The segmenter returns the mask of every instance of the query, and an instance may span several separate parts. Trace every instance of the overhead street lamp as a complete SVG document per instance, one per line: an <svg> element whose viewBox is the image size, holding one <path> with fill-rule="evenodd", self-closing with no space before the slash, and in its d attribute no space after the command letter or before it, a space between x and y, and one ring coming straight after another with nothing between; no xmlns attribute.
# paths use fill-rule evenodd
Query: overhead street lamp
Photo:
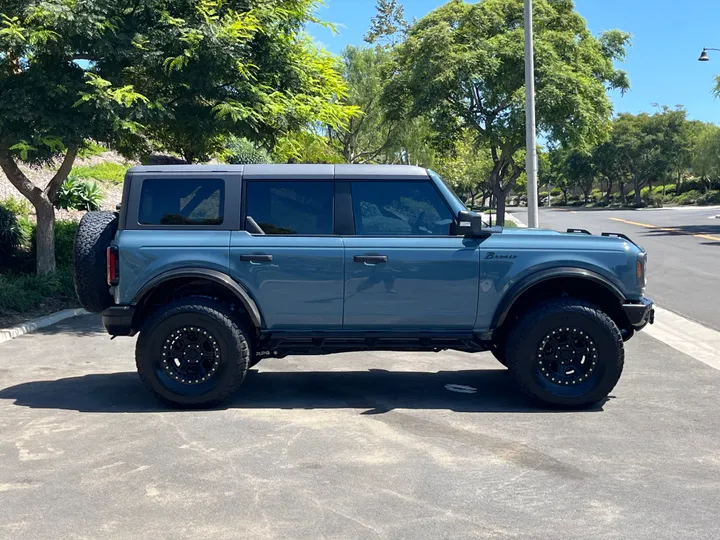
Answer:
<svg viewBox="0 0 720 540"><path fill-rule="evenodd" d="M535 228L539 227L538 210L537 157L535 99L534 47L533 40L533 5L532 0L524 0L525 57L526 107L526 166L528 201L528 227Z"/></svg>
<svg viewBox="0 0 720 540"><path fill-rule="evenodd" d="M709 61L710 59L709 55L708 55L707 51L720 51L720 49L716 48L703 48L702 52L698 60L698 61L705 62Z"/></svg>

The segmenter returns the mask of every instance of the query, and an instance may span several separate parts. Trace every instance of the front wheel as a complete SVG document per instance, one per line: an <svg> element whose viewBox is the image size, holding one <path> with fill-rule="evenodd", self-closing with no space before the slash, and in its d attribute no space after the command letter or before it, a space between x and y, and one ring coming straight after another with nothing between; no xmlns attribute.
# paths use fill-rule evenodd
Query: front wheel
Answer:
<svg viewBox="0 0 720 540"><path fill-rule="evenodd" d="M619 380L624 364L624 352L622 335L614 322L595 305L576 299L559 299L542 303L520 318L517 324L509 333L506 348L508 366L522 389L527 393L548 404L564 408L583 408L597 403L607 397Z"/></svg>
<svg viewBox="0 0 720 540"><path fill-rule="evenodd" d="M214 405L228 398L242 383L247 372L250 355L247 332L231 315L221 303L205 298L183 298L170 303L151 316L142 329L136 345L136 364L141 380L157 397L172 405L182 407L205 407Z"/></svg>

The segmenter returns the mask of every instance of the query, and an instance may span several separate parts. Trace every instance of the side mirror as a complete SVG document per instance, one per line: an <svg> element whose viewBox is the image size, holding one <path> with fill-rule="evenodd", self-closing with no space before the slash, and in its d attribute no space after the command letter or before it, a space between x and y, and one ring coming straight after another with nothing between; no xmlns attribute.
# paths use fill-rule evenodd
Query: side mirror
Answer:
<svg viewBox="0 0 720 540"><path fill-rule="evenodd" d="M468 211L459 211L458 217L457 232L458 235L469 236L479 236L483 235L482 226L482 218L480 214L476 212Z"/></svg>

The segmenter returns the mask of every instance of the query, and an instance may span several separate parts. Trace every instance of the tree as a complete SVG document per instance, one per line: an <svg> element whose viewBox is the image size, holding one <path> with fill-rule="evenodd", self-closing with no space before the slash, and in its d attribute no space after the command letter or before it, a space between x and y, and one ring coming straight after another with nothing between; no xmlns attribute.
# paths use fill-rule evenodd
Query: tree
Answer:
<svg viewBox="0 0 720 540"><path fill-rule="evenodd" d="M699 136L692 159L692 164L693 170L706 184L706 191L710 189L711 181L720 178L720 127L707 125Z"/></svg>
<svg viewBox="0 0 720 540"><path fill-rule="evenodd" d="M550 186L558 188L563 192L563 204L567 204L567 194L570 187L566 174L565 162L567 155L567 151L560 147L551 147L547 153L547 159L539 159L539 185L547 185L551 190Z"/></svg>
<svg viewBox="0 0 720 540"><path fill-rule="evenodd" d="M398 119L388 119L380 101L387 75L391 53L384 48L361 48L348 46L343 53L344 65L344 76L348 86L348 92L344 104L355 106L361 111L357 116L350 118L346 125L338 128L328 127L329 138L337 145L347 163L363 163L376 161L381 156L397 145L402 126Z"/></svg>
<svg viewBox="0 0 720 540"><path fill-rule="evenodd" d="M591 154L582 151L574 150L567 155L565 162L565 166L566 176L569 182L570 187L578 187L583 192L585 205L589 202L589 195L593 188L596 173Z"/></svg>
<svg viewBox="0 0 720 540"><path fill-rule="evenodd" d="M287 135L279 139L273 150L274 160L279 163L337 164L345 162L342 155L326 136L309 129L304 129Z"/></svg>
<svg viewBox="0 0 720 540"><path fill-rule="evenodd" d="M346 89L334 57L317 49L302 29L306 22L316 20L312 14L317 0L258 0L234 1L204 0L101 0L87 1L67 0L23 1L4 3L0 35L0 165L12 184L37 208L37 272L50 273L55 269L53 238L55 198L85 140L92 139L118 149L127 155L145 152L156 145L181 154L190 162L203 159L220 149L225 136L232 133L256 141L270 141L313 121L338 127L357 111L340 103ZM61 160L57 173L45 188L33 184L17 165L20 160L33 164L47 164Z"/></svg>
<svg viewBox="0 0 720 540"><path fill-rule="evenodd" d="M611 143L605 142L592 149L592 162L597 175L606 181L605 200L609 204L612 195L614 186L616 181L623 182L623 171L620 157L615 148Z"/></svg>
<svg viewBox="0 0 720 540"><path fill-rule="evenodd" d="M404 14L404 7L395 0L377 0L376 10L376 14L371 20L371 27L365 35L364 40L371 45L378 44L390 47L392 48L404 39L410 26L406 20Z"/></svg>
<svg viewBox="0 0 720 540"><path fill-rule="evenodd" d="M674 161L678 158L678 149L686 132L686 112L682 109L671 110L666 107L662 111L652 115L645 113L634 115L627 113L620 114L613 123L613 129L609 143L619 159L619 168L627 179L633 183L635 206L642 206L641 190L644 186L672 171Z"/></svg>
<svg viewBox="0 0 720 540"><path fill-rule="evenodd" d="M432 120L434 129L440 135L435 142L441 147L450 147L463 133L472 132L478 148L483 146L489 149L494 164L488 180L498 201L498 221L503 224L505 200L523 171L520 153L525 144L523 3L516 0L483 0L474 4L451 0L448 4L432 12L414 25L398 51L395 74L385 93L386 106L397 116L428 115ZM614 68L614 61L623 59L630 35L616 30L593 37L570 0L556 1L540 0L535 3L537 111L538 128L550 142L588 146L605 139L610 124L611 104L606 92L607 88L628 89L627 74Z"/></svg>
<svg viewBox="0 0 720 540"><path fill-rule="evenodd" d="M469 137L459 141L453 153L437 158L435 167L444 180L450 184L459 195L467 200L472 208L476 203L476 198L480 195L480 200L482 204L489 190L487 183L488 174L492 167L492 161L489 152L485 149L477 150Z"/></svg>

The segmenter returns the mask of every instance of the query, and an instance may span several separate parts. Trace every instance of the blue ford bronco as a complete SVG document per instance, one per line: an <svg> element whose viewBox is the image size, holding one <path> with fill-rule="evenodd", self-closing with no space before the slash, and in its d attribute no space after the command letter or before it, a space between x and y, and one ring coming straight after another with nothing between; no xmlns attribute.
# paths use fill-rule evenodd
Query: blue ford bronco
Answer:
<svg viewBox="0 0 720 540"><path fill-rule="evenodd" d="M80 301L87 310L100 314L111 336L138 336L135 359L141 380L156 396L177 407L211 406L229 397L241 385L249 368L264 358L368 350L397 351L491 351L511 372L520 388L544 403L563 408L586 407L604 399L617 383L624 365L624 342L654 319L653 303L643 296L646 283L646 252L624 235L608 233L597 236L580 229L564 232L487 227L434 172L418 167L373 165L135 166L127 174L119 213L93 212L84 215L75 242L75 286Z"/></svg>

